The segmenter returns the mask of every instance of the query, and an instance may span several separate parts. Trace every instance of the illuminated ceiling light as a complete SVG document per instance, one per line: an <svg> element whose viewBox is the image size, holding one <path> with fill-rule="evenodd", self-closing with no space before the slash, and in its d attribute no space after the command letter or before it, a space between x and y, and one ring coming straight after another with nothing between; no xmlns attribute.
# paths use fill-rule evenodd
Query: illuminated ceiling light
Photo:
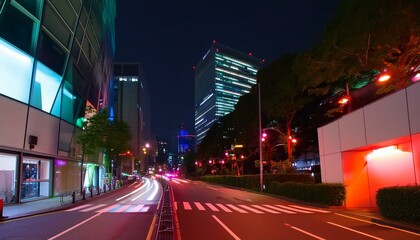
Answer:
<svg viewBox="0 0 420 240"><path fill-rule="evenodd" d="M385 147L373 150L373 153L388 153L398 149L397 146L393 145L391 146Z"/></svg>

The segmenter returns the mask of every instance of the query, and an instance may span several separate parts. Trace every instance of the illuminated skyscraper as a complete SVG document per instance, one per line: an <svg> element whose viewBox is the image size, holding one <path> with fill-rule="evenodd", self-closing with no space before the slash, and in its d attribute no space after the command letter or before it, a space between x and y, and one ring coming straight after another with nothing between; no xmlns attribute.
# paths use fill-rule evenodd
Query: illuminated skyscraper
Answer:
<svg viewBox="0 0 420 240"><path fill-rule="evenodd" d="M260 68L261 64L260 60L248 54L243 53L213 41L211 47L204 56L195 69L195 124L196 146L199 145L212 125L221 117L226 115L233 111L235 106L238 101L240 96L250 92L252 86L256 84L256 76L257 72Z"/></svg>

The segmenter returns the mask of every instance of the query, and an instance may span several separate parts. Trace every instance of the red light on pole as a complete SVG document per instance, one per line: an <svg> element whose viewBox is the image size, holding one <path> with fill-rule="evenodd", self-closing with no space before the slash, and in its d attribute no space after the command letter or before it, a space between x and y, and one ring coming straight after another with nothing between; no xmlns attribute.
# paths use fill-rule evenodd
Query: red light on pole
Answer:
<svg viewBox="0 0 420 240"><path fill-rule="evenodd" d="M261 140L264 142L266 137L268 136L266 135L268 134L264 133L263 132Z"/></svg>
<svg viewBox="0 0 420 240"><path fill-rule="evenodd" d="M348 96L344 96L346 97L343 97L340 99L338 103L341 104L347 104L350 100Z"/></svg>

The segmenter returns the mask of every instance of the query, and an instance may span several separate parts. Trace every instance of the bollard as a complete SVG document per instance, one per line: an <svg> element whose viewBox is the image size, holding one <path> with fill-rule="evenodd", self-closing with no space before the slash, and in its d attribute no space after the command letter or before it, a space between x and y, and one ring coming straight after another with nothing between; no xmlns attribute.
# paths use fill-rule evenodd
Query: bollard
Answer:
<svg viewBox="0 0 420 240"><path fill-rule="evenodd" d="M1 197L0 202L0 219L3 218L3 209L4 201Z"/></svg>
<svg viewBox="0 0 420 240"><path fill-rule="evenodd" d="M72 193L72 203L75 203L75 196L76 194L74 190Z"/></svg>
<svg viewBox="0 0 420 240"><path fill-rule="evenodd" d="M93 187L90 187L90 197L93 197Z"/></svg>
<svg viewBox="0 0 420 240"><path fill-rule="evenodd" d="M86 188L83 188L82 193L82 199L85 200L86 198Z"/></svg>
<svg viewBox="0 0 420 240"><path fill-rule="evenodd" d="M108 184L109 190L109 191L113 190L111 188L111 183Z"/></svg>
<svg viewBox="0 0 420 240"><path fill-rule="evenodd" d="M106 193L106 184L104 184L103 187L103 192Z"/></svg>
<svg viewBox="0 0 420 240"><path fill-rule="evenodd" d="M100 195L100 191L101 191L99 186L97 186L97 195Z"/></svg>

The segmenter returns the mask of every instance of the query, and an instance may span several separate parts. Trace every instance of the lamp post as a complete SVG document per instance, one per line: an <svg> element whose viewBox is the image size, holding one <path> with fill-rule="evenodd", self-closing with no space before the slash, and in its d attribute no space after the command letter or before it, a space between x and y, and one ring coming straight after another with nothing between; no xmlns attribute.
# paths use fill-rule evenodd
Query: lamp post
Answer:
<svg viewBox="0 0 420 240"><path fill-rule="evenodd" d="M261 136L263 135L261 127L262 126L261 119L261 87L259 82L258 84L258 94L259 112L259 151L260 163L259 161L260 169L260 190L262 193L263 189L263 164L262 160L263 156L262 151L262 142L263 140Z"/></svg>

